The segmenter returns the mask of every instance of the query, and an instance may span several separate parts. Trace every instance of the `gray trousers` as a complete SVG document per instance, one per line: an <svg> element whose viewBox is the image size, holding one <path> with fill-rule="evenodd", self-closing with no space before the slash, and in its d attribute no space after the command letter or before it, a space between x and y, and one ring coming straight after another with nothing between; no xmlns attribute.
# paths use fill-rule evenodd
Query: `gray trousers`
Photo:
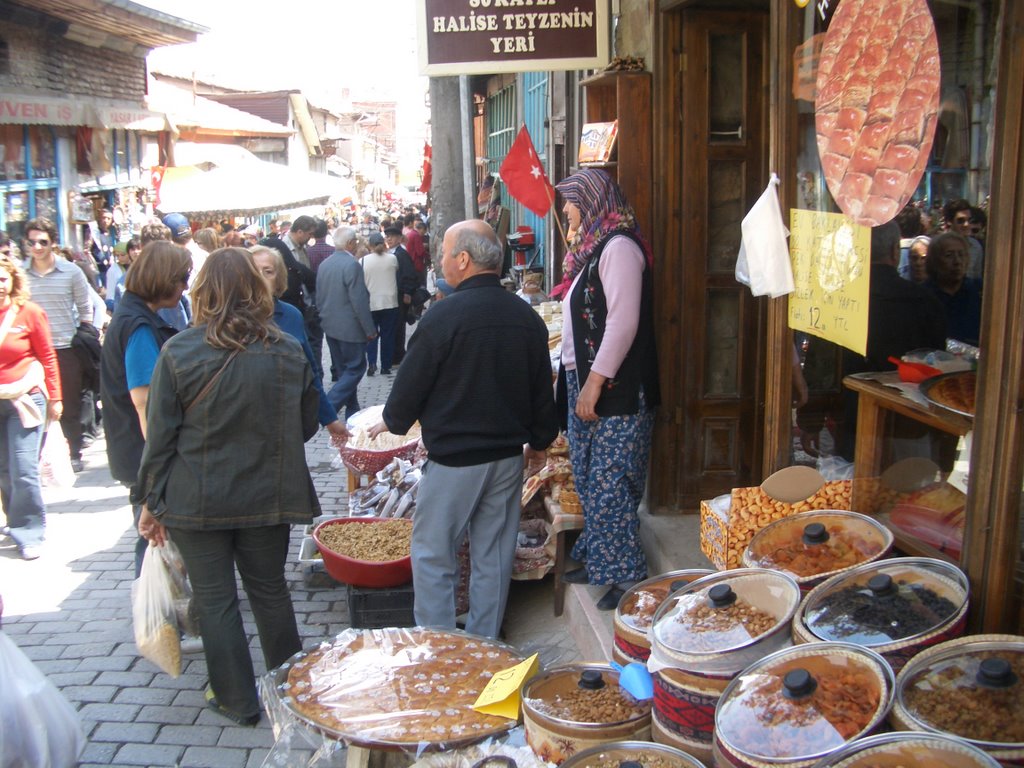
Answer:
<svg viewBox="0 0 1024 768"><path fill-rule="evenodd" d="M414 614L417 624L424 627L455 628L455 596L458 576L457 547L468 529L470 542L470 608L466 626L467 632L497 639L502 624L514 559L521 509L523 456L518 456L470 467L449 467L430 461L425 464L414 517L412 559L415 597Z"/></svg>

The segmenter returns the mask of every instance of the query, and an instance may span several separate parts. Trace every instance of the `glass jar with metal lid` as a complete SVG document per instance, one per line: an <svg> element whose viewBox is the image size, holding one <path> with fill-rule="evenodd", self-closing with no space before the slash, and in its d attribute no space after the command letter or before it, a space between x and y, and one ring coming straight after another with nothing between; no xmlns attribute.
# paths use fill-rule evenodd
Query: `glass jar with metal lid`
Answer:
<svg viewBox="0 0 1024 768"><path fill-rule="evenodd" d="M854 739L869 735L883 722L891 707L894 677L891 667L880 655L863 647L847 643L830 642L806 644L782 650L757 662L741 672L723 693L715 714L715 765L742 768L760 768L764 766L805 766L837 750Z"/></svg>
<svg viewBox="0 0 1024 768"><path fill-rule="evenodd" d="M853 741L815 764L814 768L934 768L939 765L945 768L1000 768L1000 763L980 749L958 739L938 734L922 732L900 732L880 734Z"/></svg>
<svg viewBox="0 0 1024 768"><path fill-rule="evenodd" d="M743 555L743 566L776 569L792 576L804 591L808 591L830 576L866 562L874 561L885 557L892 548L893 534L883 525L870 517L854 512L835 510L822 510L796 514L771 523L754 535Z"/></svg>
<svg viewBox="0 0 1024 768"><path fill-rule="evenodd" d="M861 565L830 578L813 589L798 609L793 625L794 639L797 643L833 640L851 642L871 648L884 656L897 672L916 654L925 648L961 636L964 630L968 606L969 585L965 574L953 564L930 558L894 558Z"/></svg>
<svg viewBox="0 0 1024 768"><path fill-rule="evenodd" d="M686 586L695 580L713 574L709 569L688 569L667 572L640 582L625 592L618 605L614 619L614 642L612 652L613 660L623 664L635 661L646 662L650 654L650 641L648 634L658 609L671 593Z"/></svg>
<svg viewBox="0 0 1024 768"><path fill-rule="evenodd" d="M585 750L574 755L563 763L563 768L704 768L704 763L683 751L670 746L651 742L625 741L609 743Z"/></svg>
<svg viewBox="0 0 1024 768"><path fill-rule="evenodd" d="M655 615L650 635L652 647L648 667L653 674L655 697L652 731L656 741L678 747L706 761L711 759L715 709L722 691L736 674L751 663L791 643L791 621L800 600L800 588L790 576L766 569L737 569L717 573L692 582L689 586L672 593Z"/></svg>
<svg viewBox="0 0 1024 768"><path fill-rule="evenodd" d="M923 730L947 734L963 739L980 747L1001 762L1024 762L1024 637L1011 635L974 635L940 644L919 653L900 671L892 717L893 725L899 729Z"/></svg>
<svg viewBox="0 0 1024 768"><path fill-rule="evenodd" d="M527 742L538 757L557 764L583 749L623 739L648 740L651 733L651 700L638 701L619 685L619 672L606 664L573 664L557 667L531 678L523 687L522 704Z"/></svg>

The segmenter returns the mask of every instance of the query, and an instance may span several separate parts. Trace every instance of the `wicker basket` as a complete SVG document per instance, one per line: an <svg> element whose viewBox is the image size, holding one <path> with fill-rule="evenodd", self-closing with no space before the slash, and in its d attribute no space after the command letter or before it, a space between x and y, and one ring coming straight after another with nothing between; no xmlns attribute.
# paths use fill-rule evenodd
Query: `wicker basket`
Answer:
<svg viewBox="0 0 1024 768"><path fill-rule="evenodd" d="M564 514L574 515L578 515L582 514L582 509L579 494L574 491L563 490L559 498L558 502Z"/></svg>
<svg viewBox="0 0 1024 768"><path fill-rule="evenodd" d="M358 475L374 475L383 469L396 458L409 459L415 454L420 438L418 429L400 446L379 450L362 447L358 448L347 444L339 448L339 455L345 466L352 472ZM365 431L382 421L383 406L377 405L359 411L347 420L347 428L354 434L359 431Z"/></svg>
<svg viewBox="0 0 1024 768"><path fill-rule="evenodd" d="M409 459L415 452L420 438L415 438L409 443L393 449L378 451L340 446L339 451L340 457L345 466L354 473L360 475L374 475L385 468L395 458Z"/></svg>

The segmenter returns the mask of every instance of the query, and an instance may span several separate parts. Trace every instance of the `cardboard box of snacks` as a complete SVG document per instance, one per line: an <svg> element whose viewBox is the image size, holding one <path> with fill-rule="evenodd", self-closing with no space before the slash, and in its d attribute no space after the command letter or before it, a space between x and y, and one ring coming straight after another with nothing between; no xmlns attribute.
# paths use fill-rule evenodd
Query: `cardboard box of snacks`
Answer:
<svg viewBox="0 0 1024 768"><path fill-rule="evenodd" d="M851 510L852 480L827 481L811 467L793 466L779 471L768 478L759 486L733 489L731 493L701 503L701 550L718 569L741 567L743 553L753 535L771 522L796 513L819 509Z"/></svg>

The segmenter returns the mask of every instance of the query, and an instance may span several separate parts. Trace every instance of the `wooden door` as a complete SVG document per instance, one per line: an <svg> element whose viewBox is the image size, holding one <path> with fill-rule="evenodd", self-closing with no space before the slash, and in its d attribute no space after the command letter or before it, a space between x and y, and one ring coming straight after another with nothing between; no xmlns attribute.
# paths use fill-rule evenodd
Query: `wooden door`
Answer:
<svg viewBox="0 0 1024 768"><path fill-rule="evenodd" d="M765 58L767 13L688 10L670 16L669 45L678 65L669 79L675 111L670 115L676 131L678 172L667 174L664 188L674 214L667 228L666 248L679 263L671 272L677 282L662 286L659 301L671 303L678 320L680 353L667 357L674 369L666 378L678 383L669 387L666 404L677 421L676 502L685 510L696 510L700 500L759 481L763 432L762 381L764 306L734 277L741 236L741 220L766 186L767 131L766 127L767 65Z"/></svg>

